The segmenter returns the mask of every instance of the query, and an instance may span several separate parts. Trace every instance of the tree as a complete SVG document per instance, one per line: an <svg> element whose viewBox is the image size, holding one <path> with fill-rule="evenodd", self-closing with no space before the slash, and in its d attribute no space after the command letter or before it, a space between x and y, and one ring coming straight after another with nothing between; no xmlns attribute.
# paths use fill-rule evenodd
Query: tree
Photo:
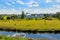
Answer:
<svg viewBox="0 0 60 40"><path fill-rule="evenodd" d="M3 20L3 18L1 14L0 16L0 20Z"/></svg>
<svg viewBox="0 0 60 40"><path fill-rule="evenodd" d="M49 15L48 14L44 14L44 19L48 20L47 19L49 18Z"/></svg>
<svg viewBox="0 0 60 40"><path fill-rule="evenodd" d="M59 19L60 19L60 12L56 12L55 17Z"/></svg>
<svg viewBox="0 0 60 40"><path fill-rule="evenodd" d="M11 14L11 19L13 19L13 20L18 18L19 17L15 14L13 14L12 16Z"/></svg>
<svg viewBox="0 0 60 40"><path fill-rule="evenodd" d="M7 17L7 20L10 20L11 18L12 17Z"/></svg>
<svg viewBox="0 0 60 40"><path fill-rule="evenodd" d="M52 20L51 15L49 14L44 14L44 18L42 19L48 20Z"/></svg>
<svg viewBox="0 0 60 40"><path fill-rule="evenodd" d="M23 10L22 12L21 17L21 19L24 19L25 15Z"/></svg>

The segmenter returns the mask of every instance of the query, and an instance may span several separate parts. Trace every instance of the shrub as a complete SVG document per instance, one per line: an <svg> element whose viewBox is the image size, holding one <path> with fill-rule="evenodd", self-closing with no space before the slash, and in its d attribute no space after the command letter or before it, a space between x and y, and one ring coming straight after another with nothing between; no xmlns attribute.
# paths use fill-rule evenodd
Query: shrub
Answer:
<svg viewBox="0 0 60 40"><path fill-rule="evenodd" d="M35 20L38 20L36 17Z"/></svg>

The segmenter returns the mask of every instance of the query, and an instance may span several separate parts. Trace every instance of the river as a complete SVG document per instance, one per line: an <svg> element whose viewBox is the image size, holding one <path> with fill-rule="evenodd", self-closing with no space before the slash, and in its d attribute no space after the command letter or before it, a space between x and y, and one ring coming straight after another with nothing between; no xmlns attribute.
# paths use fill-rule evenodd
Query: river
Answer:
<svg viewBox="0 0 60 40"><path fill-rule="evenodd" d="M60 40L60 34L48 33L35 33L37 34L29 33L23 33L26 34L26 38L47 38L56 40ZM0 31L0 35L10 35L11 36L19 32L10 32L4 31ZM21 33L21 32L20 31L20 33Z"/></svg>

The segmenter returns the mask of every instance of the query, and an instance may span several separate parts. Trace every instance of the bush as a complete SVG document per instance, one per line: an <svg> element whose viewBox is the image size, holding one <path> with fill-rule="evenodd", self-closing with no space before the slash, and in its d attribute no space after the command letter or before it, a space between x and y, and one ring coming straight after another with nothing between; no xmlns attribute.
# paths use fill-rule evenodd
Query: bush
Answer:
<svg viewBox="0 0 60 40"><path fill-rule="evenodd" d="M35 20L38 20L36 17Z"/></svg>
<svg viewBox="0 0 60 40"><path fill-rule="evenodd" d="M32 20L34 18L27 18L28 20Z"/></svg>
<svg viewBox="0 0 60 40"><path fill-rule="evenodd" d="M52 18L41 18L47 20L52 20Z"/></svg>
<svg viewBox="0 0 60 40"><path fill-rule="evenodd" d="M7 16L7 20L10 20L12 18L8 17Z"/></svg>
<svg viewBox="0 0 60 40"><path fill-rule="evenodd" d="M30 40L34 40L31 38L27 39Z"/></svg>

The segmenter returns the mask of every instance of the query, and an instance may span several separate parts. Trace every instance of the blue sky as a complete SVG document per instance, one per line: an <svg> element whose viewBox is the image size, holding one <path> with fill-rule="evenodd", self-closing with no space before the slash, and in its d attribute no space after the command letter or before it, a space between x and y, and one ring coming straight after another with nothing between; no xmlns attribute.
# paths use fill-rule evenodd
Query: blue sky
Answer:
<svg viewBox="0 0 60 40"><path fill-rule="evenodd" d="M35 13L54 13L58 11L60 11L60 0L0 0L0 14L11 14L16 13L17 14L21 13L22 10L26 11L24 12Z"/></svg>

